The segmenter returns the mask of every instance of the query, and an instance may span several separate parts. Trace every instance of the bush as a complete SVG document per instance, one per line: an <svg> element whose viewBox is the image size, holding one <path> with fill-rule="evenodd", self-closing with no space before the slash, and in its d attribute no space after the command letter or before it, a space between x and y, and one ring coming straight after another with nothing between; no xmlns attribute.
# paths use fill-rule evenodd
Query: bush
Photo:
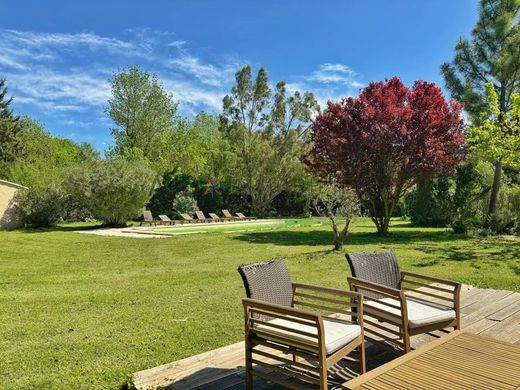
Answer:
<svg viewBox="0 0 520 390"><path fill-rule="evenodd" d="M520 186L518 185L508 187L504 186L498 202L497 211L489 217L486 224L480 231L481 234L489 235L510 234L514 235L520 233Z"/></svg>
<svg viewBox="0 0 520 390"><path fill-rule="evenodd" d="M70 192L80 204L86 205L94 217L102 221L108 226L125 226L127 221L137 217L142 211L149 198L154 179L154 174L147 164L138 160L131 160L120 158L115 158L81 167L73 171L67 182L67 186Z"/></svg>
<svg viewBox="0 0 520 390"><path fill-rule="evenodd" d="M22 221L26 226L37 227L51 227L56 225L62 218L65 212L66 196L61 186L54 184L42 185L18 192L15 198L15 210L20 214Z"/></svg>
<svg viewBox="0 0 520 390"><path fill-rule="evenodd" d="M440 227L446 227L451 221L452 210L451 209L451 196L453 181L447 177L440 177L440 178L427 181L418 184L416 190L408 196L409 214L412 222L417 226Z"/></svg>
<svg viewBox="0 0 520 390"><path fill-rule="evenodd" d="M153 215L158 215L162 214L167 215L171 218L175 218L176 214L172 207L173 202L176 196L179 192L184 191L190 186L194 186L195 179L189 175L181 173L176 169L175 169L163 175L162 184L154 191L153 195L148 203L147 208L150 209Z"/></svg>
<svg viewBox="0 0 520 390"><path fill-rule="evenodd" d="M199 208L196 200L193 196L190 186L186 191L182 191L177 194L174 199L172 203L173 210L175 211L177 217L181 215L179 214L186 213L192 216L195 211L200 209Z"/></svg>

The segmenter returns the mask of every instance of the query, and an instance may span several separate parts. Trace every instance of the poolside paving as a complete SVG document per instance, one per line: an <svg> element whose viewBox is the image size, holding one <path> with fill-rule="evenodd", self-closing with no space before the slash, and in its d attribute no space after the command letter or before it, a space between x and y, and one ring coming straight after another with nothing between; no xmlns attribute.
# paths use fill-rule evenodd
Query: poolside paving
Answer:
<svg viewBox="0 0 520 390"><path fill-rule="evenodd" d="M190 389L210 389L235 390L245 388L244 379L244 343L240 342L221 348L138 372L133 374L133 384L138 389L153 389L160 388L186 390ZM464 331L488 336L520 345L520 293L505 290L483 289L464 285L461 294L461 305L462 327ZM376 344L367 346L367 363L368 369L374 368L399 356ZM340 365L336 366L331 378L332 382L331 388L338 388L341 383L353 377L352 369L357 366L350 361L342 361ZM424 335L412 337L412 346L415 348L434 339L434 336ZM263 380L257 379L255 383L255 389L276 389L280 387Z"/></svg>

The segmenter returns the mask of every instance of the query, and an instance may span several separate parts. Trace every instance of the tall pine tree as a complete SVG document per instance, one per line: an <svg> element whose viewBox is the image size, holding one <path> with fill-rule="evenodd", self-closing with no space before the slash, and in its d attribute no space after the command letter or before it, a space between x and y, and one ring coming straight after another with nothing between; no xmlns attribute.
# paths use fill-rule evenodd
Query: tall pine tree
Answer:
<svg viewBox="0 0 520 390"><path fill-rule="evenodd" d="M19 147L17 140L17 136L20 130L18 123L19 117L14 115L10 105L13 99L7 97L8 90L5 84L5 79L0 79L0 177L5 177L5 168L7 163L11 162L16 158Z"/></svg>
<svg viewBox="0 0 520 390"><path fill-rule="evenodd" d="M499 97L499 107L502 114L508 113L511 108L511 95L520 90L520 30L519 21L520 0L480 0L479 19L472 32L470 40L461 38L455 48L455 55L452 63L445 63L440 67L448 88L454 97L463 103L475 125L479 125L480 113L487 110L486 102L485 83L492 83ZM502 173L502 161L494 161L494 180L488 208L488 215L495 214Z"/></svg>

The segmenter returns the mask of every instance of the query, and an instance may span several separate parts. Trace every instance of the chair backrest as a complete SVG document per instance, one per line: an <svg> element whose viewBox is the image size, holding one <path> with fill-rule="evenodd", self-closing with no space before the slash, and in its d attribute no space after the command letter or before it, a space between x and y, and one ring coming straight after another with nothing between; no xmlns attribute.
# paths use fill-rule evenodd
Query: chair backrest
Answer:
<svg viewBox="0 0 520 390"><path fill-rule="evenodd" d="M246 291L247 297L250 298L290 307L292 306L293 296L292 282L290 277L289 270L282 259L275 259L265 262L239 266L238 271L242 277Z"/></svg>
<svg viewBox="0 0 520 390"><path fill-rule="evenodd" d="M203 212L199 210L197 211L195 211L195 213L198 219L206 219L206 218Z"/></svg>
<svg viewBox="0 0 520 390"><path fill-rule="evenodd" d="M389 287L399 289L400 277L400 269L395 255L393 251L381 251L377 252L349 253L346 256L352 275L352 276ZM363 291L363 295L375 297L377 294L371 293L367 291Z"/></svg>
<svg viewBox="0 0 520 390"><path fill-rule="evenodd" d="M171 221L171 219L166 215L158 215L159 219L162 221Z"/></svg>
<svg viewBox="0 0 520 390"><path fill-rule="evenodd" d="M219 220L220 218L217 214L213 213L209 213L209 215L212 219Z"/></svg>
<svg viewBox="0 0 520 390"><path fill-rule="evenodd" d="M193 220L193 218L189 215L185 213L181 213L180 216L185 220Z"/></svg>
<svg viewBox="0 0 520 390"><path fill-rule="evenodd" d="M236 211L236 215L240 218L246 218L246 217L243 213L237 212Z"/></svg>
<svg viewBox="0 0 520 390"><path fill-rule="evenodd" d="M233 218L233 216L229 211L228 209L222 209L222 211L223 215L227 218Z"/></svg>
<svg viewBox="0 0 520 390"><path fill-rule="evenodd" d="M144 221L149 222L150 222L154 221L153 216L150 210L145 210L144 209L143 214Z"/></svg>

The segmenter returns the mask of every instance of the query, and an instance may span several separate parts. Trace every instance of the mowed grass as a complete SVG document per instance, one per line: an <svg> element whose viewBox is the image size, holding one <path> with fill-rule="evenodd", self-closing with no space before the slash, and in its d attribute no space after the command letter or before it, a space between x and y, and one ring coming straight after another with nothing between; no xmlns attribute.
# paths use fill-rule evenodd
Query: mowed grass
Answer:
<svg viewBox="0 0 520 390"><path fill-rule="evenodd" d="M272 219L268 220L258 220L242 222L241 221L221 222L214 222L202 224L196 223L190 223L173 226L164 226L153 229L155 232L172 234L201 233L223 232L228 233L252 231L270 230L274 229L293 228L305 226L319 226L327 222L323 220L307 219Z"/></svg>
<svg viewBox="0 0 520 390"><path fill-rule="evenodd" d="M390 235L382 237L373 234L374 228L368 219L359 219L342 253L330 252L331 233L327 225L283 226L277 229L228 233L197 234L158 239L110 237L74 233L67 227L50 231L0 232L0 388L117 389L124 385L131 373L236 342L242 339L242 308L240 300L244 295L242 283L236 269L239 264L279 257L286 259L294 280L342 288L347 288L348 269L344 256L344 252L391 249L396 252L403 269L460 281L478 286L520 291L520 240L513 238L476 238L455 235L445 229L414 228L402 221L394 221Z"/></svg>

